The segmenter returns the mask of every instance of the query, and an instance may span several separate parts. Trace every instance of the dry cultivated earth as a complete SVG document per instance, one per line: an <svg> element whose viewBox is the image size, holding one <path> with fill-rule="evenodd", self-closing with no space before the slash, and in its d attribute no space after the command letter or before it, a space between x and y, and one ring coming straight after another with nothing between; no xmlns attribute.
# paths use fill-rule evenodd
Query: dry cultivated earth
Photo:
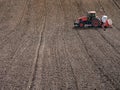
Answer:
<svg viewBox="0 0 120 90"><path fill-rule="evenodd" d="M0 0L0 90L120 90L120 0ZM80 16L86 15L86 11L91 10L96 10L98 14L97 15L101 17L103 13L107 15L113 20L113 28L109 28L105 31L102 29L93 28L79 29L76 30L72 28L74 20Z"/></svg>

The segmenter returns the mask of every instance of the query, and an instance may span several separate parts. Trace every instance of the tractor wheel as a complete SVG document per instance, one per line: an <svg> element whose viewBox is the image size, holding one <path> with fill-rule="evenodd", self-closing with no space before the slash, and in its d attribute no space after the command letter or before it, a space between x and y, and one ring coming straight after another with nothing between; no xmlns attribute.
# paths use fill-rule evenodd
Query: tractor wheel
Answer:
<svg viewBox="0 0 120 90"><path fill-rule="evenodd" d="M79 28L84 28L84 23L82 22L80 22L79 26L81 27Z"/></svg>
<svg viewBox="0 0 120 90"><path fill-rule="evenodd" d="M92 26L94 27L98 27L102 24L100 24L100 20L96 18L95 18L93 19L92 20Z"/></svg>

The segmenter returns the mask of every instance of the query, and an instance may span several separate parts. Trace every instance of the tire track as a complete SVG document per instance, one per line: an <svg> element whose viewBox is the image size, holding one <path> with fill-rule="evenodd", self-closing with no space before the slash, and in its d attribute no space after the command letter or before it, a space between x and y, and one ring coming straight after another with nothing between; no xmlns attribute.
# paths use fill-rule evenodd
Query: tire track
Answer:
<svg viewBox="0 0 120 90"><path fill-rule="evenodd" d="M89 50L87 48L86 43L85 45L83 38L82 40L82 36L79 34L78 30L77 33L79 37L83 44L84 48L85 49L87 54L93 63L94 63L95 67L97 67L96 69L99 69L96 71L100 71L98 72L103 79L104 76L106 80L104 81L109 81L110 82L112 86L114 86L115 89L116 87L113 80L112 80L110 76L106 75L102 69L103 68L98 67L100 65L96 63L93 58L89 53Z"/></svg>
<svg viewBox="0 0 120 90"><path fill-rule="evenodd" d="M37 64L39 56L39 50L41 49L43 42L43 35L45 27L45 24L46 20L44 20L44 23L42 27L43 27L41 32L39 36L38 46L37 47L35 57L32 68L32 72L30 78L27 89L25 90L32 90L33 86L33 82L34 82L37 69Z"/></svg>
<svg viewBox="0 0 120 90"><path fill-rule="evenodd" d="M74 70L72 66L71 62L68 58L68 60L72 74L73 74L73 77L75 81L73 82L75 82L76 90L79 90L78 85L77 79L75 75ZM66 45L64 41L64 46L66 47ZM65 48L65 52L68 53L66 50L67 49ZM68 56L67 54L66 56Z"/></svg>
<svg viewBox="0 0 120 90"><path fill-rule="evenodd" d="M5 15L1 15L4 16L8 17L6 15L11 13L12 12L9 13L9 10L13 9L12 2L15 2L11 0L12 1L5 1L10 3L8 5L10 6L5 6L10 8L7 10L6 11L4 14ZM23 6L23 11L21 15L20 14L18 20L21 16L22 18L22 15L27 4L27 0L23 2L26 4ZM1 10L4 11L6 10ZM15 6L14 5L14 7L15 7ZM19 20L18 21L19 23Z"/></svg>
<svg viewBox="0 0 120 90"><path fill-rule="evenodd" d="M111 42L107 40L105 36L99 31L98 31L101 36L106 42L107 43L114 49L114 51L120 55L120 53Z"/></svg>
<svg viewBox="0 0 120 90"><path fill-rule="evenodd" d="M10 59L12 64L9 65L11 65L8 70L7 68L6 70L10 71L13 66L13 64L15 61L16 56L19 55L20 49L24 47L27 47L25 45L32 40L29 39L33 37L30 36L34 34L35 33L32 33L27 36L23 38L22 37L21 44L17 47L19 48L15 49L16 50L12 53L11 54L11 55L8 59L9 61ZM6 77L7 76L9 72L6 71L5 75L3 76ZM24 48L24 49L25 49L26 48Z"/></svg>
<svg viewBox="0 0 120 90"><path fill-rule="evenodd" d="M119 55L114 50L112 55L110 54L113 49L112 50L110 45L110 50L107 49L105 50L105 46L107 47L108 46L109 47L108 45L110 44L107 45L106 43L103 49L102 47L100 47L102 44L98 43L101 42L102 43L101 41L102 41L102 40L99 40L99 39L95 39L96 36L97 34L95 36L94 35L92 37L90 35L92 35L92 33L89 33L90 35L87 36L90 37L93 41L95 43L95 45L100 44L100 46L98 47L99 49L102 52L105 57L107 57L106 62L108 62L108 63L106 63L107 64L109 63L110 66L111 66L111 71L107 71L108 70L107 68L104 68L105 64L102 65L101 63L101 65L104 69L102 70L105 71L106 75L109 75L111 78L114 79L114 81L118 84L117 79L116 78L119 73L119 70L118 73L117 73L117 71L119 67L119 64L120 62L119 62L119 59L120 59ZM112 74L111 71L113 71L114 73L117 73L117 74ZM113 68L116 68L116 71L114 72L114 69ZM87 42L86 45L89 47L89 45L87 45ZM104 39L103 39L103 42L104 42ZM90 53L91 51L89 50ZM99 64L98 66L100 66ZM101 35L100 35L101 38ZM98 60L99 60L99 57ZM119 80L119 77L118 77ZM96 52L94 51L94 52ZM93 55L93 56L95 56ZM107 74L107 73L109 73ZM114 76L114 75L116 75ZM96 31L97 32L97 31ZM106 41L105 41L106 42ZM89 44L89 43L88 44ZM107 51L106 50L107 50ZM92 55L92 54L91 54ZM96 58L97 59L97 58ZM103 59L104 60L104 59ZM110 60L110 61L109 61ZM97 62L97 61L96 61ZM101 67L100 67L101 68ZM111 74L110 73L111 73Z"/></svg>
<svg viewBox="0 0 120 90"><path fill-rule="evenodd" d="M0 15L0 17L2 17L6 13L6 8L8 4L8 1L3 1L1 2L2 5L0 5L1 7L0 8L2 10ZM4 6L4 2L6 2L6 5ZM0 18L0 22L2 18ZM3 6L2 6L3 5Z"/></svg>
<svg viewBox="0 0 120 90"><path fill-rule="evenodd" d="M32 68L31 72L32 70L31 74L28 84L28 88L27 86L26 90L32 90L34 85L34 82L36 78L35 75L36 75L37 67L39 57L40 49L41 51L43 47L44 49L43 44L44 35L43 37L45 28L46 20L46 12L44 17L43 15L43 23L41 27L42 30L41 31L39 35L39 39L38 44L36 50L35 58L33 64ZM46 9L46 0L44 0L44 4L45 6L44 10L47 10ZM44 12L45 12L46 11L44 11ZM40 30L40 27L39 28Z"/></svg>
<svg viewBox="0 0 120 90"><path fill-rule="evenodd" d="M112 47L115 51L116 52L120 55L120 53L111 42L107 40L103 34L97 30L98 32L105 41ZM102 5L100 0L97 0L98 5L100 5L100 6L104 12L105 14L106 12L103 6ZM119 30L118 28L117 30Z"/></svg>
<svg viewBox="0 0 120 90"><path fill-rule="evenodd" d="M5 39L6 42L0 43L0 48L3 48L5 44L6 43L6 45L9 41L10 40L8 36L6 40ZM26 34L24 32L23 36L21 32L21 37L23 37L20 42L21 43L25 41L25 38L30 36L30 34L27 35L29 36L25 36ZM19 44L18 48L20 46ZM26 30L25 32L27 32ZM11 36L12 36L12 35L11 34ZM14 37L13 36L13 38L14 38ZM16 51L15 50L15 52L16 52Z"/></svg>
<svg viewBox="0 0 120 90"><path fill-rule="evenodd" d="M18 49L19 50L21 46L21 43L23 43L24 44L25 43L25 38L28 38L31 35L31 33L28 34L26 35L27 32L28 32L27 30L23 33L23 36L22 33L20 34L22 38L19 43L20 43L18 46L18 48L14 51L14 53L12 54L13 58ZM6 39L6 42L0 44L0 47L1 49L5 46L5 44L9 43L9 40L11 40L9 38L8 39ZM12 36L13 39L15 38ZM29 4L30 4L30 1ZM25 11L24 12L25 12ZM25 32L26 32L26 33ZM25 35L26 35L26 36Z"/></svg>
<svg viewBox="0 0 120 90"><path fill-rule="evenodd" d="M96 67L97 70L96 71L99 71L99 67L97 65L94 65L94 63L92 62L93 65ZM104 81L106 83L106 81L103 79L104 78L103 75L106 75L103 73L103 75L101 77L103 82ZM83 48L85 48L85 51L88 51L86 50L87 49L87 47L85 47L85 45L83 44L84 47ZM81 42L82 41L82 43L83 43L83 39L81 40L81 38L79 37ZM89 53L86 53L88 55L88 57L90 57ZM91 56L92 59L94 58ZM83 68L83 71L85 68ZM68 26L67 28L69 28ZM73 8L73 7L70 7ZM74 16L71 16L74 17ZM78 35L75 35L78 36ZM91 61L93 61L91 60ZM74 12L73 13L74 13ZM73 14L72 14L73 15ZM102 69L101 69L102 70ZM101 74L100 74L101 75ZM106 77L107 77L107 76ZM108 79L109 79L109 78Z"/></svg>
<svg viewBox="0 0 120 90"><path fill-rule="evenodd" d="M59 24L55 23L58 22L56 18L57 18L58 13L56 12L58 7L57 8L56 1L52 1L54 0L50 1L46 2L45 11L46 15L45 15L47 20L46 21L45 30L44 35L46 36L45 39L45 46L46 46L44 51L42 53L41 58L39 55L39 60L37 64L38 66L36 70L36 73L35 78L33 84L35 86L30 89L33 90L38 88L44 90L44 89L53 90L55 89L56 90L55 88L57 88L57 85L54 86L56 87L52 87L51 83L52 85L52 82L53 82L57 84L56 80L59 80L55 77L57 77L56 74L58 75L58 72L57 74L56 70L58 66L56 63L58 61L54 60L51 59L51 64L49 64L49 59L50 58L52 58L52 55L50 56L47 56L49 52L50 55L52 53L48 50L52 50L50 49L54 50L54 51L51 52L55 55L54 53L55 50L56 50L55 47L56 47L55 43L54 43L56 39L58 36L57 37L58 31L58 29L56 32L57 26ZM56 8L55 11L54 10L53 12L54 8ZM50 74L52 75L48 75L48 73ZM50 44L53 43L53 45ZM52 69L51 70L51 71L48 70ZM53 56L55 57L57 56L55 56ZM48 58L46 57L50 57ZM53 74L54 72L54 76ZM52 77L52 81L51 80ZM59 16L58 17L59 19ZM51 86L48 86L49 85Z"/></svg>
<svg viewBox="0 0 120 90"><path fill-rule="evenodd" d="M74 88L76 90L79 90L77 82L77 79L75 75L74 70L72 66L71 61L69 59L67 60L71 71L71 73L74 79L76 89ZM70 56L66 54L68 54L68 53L66 49L66 45L65 40L63 37L61 43L63 40L64 48L64 55L66 56ZM62 1L60 0L58 0L60 9L61 9L64 15L65 12L63 6L65 5L62 5ZM62 30L60 33L59 31L59 35L61 33L60 37L61 36L64 34L62 34L63 32ZM65 26L64 28L62 28L64 31ZM64 18L65 20L65 17ZM58 38L58 40L59 40L59 39ZM59 60L59 62L60 62L60 61Z"/></svg>
<svg viewBox="0 0 120 90"><path fill-rule="evenodd" d="M37 28L37 24L36 27L33 26L34 28L33 29L35 30L33 32L29 34L30 35L30 37L29 36L26 36L26 37L29 37L29 40L28 41L29 43L28 43L28 46L25 46L24 45L22 46L22 44L21 44L21 47L23 47L24 49L29 48L28 46L30 46L29 44L30 44L30 42L32 42L31 39L35 39L37 34L36 33L37 33L37 29L41 29L40 27L39 28ZM9 76L12 73L12 74L15 74L11 72L10 74L10 71L13 71L15 67L15 64L18 64L18 62L20 63L20 61L18 61L20 59L18 58L18 60L16 60L16 63L14 61L12 66L12 70L9 70L8 75L7 75L7 79L10 79L8 77L12 77L12 76ZM17 50L18 52L14 57L16 57L17 54L19 55L19 52L20 52L19 49ZM39 17L41 19L41 21L43 20L41 18L42 18L42 15ZM26 38L21 38L26 41ZM34 22L34 17L32 21ZM26 48L24 48L24 47L26 47ZM20 66L18 68L20 68ZM22 80L25 81L25 80ZM34 13L34 12L33 12ZM36 18L36 17L35 17ZM34 24L33 24L34 25ZM31 37L31 38L30 37ZM35 38L34 37L35 37ZM39 38L40 38L40 37ZM42 37L41 37L42 38ZM30 42L29 41L30 41ZM23 43L24 44L24 43ZM23 59L24 59L24 58ZM29 69L29 68L28 68ZM27 72L26 72L27 73ZM16 77L17 77L17 76ZM18 79L18 78L17 78ZM19 82L18 82L19 83ZM6 86L7 87L7 86ZM21 86L22 87L22 86ZM24 87L24 86L23 86ZM12 88L13 88L13 87Z"/></svg>
<svg viewBox="0 0 120 90"><path fill-rule="evenodd" d="M75 81L76 89L74 88L75 90L78 89L79 90L81 88L82 88L81 90L83 89L81 85L79 86L80 88L78 88L78 85L77 86L78 82L80 83L80 81L77 82L78 79L80 79L79 78L75 76L75 71L74 70L72 70L73 69L73 67L71 63L72 63L71 61L69 61L69 64L71 64L71 70L72 70L72 74L74 74L73 76ZM86 70L86 69L84 65L83 66L81 66L81 69L83 69L83 72L84 72L84 70ZM66 30L68 28L70 29L71 27L68 26L65 24L66 25ZM71 56L69 60L70 60L72 56L70 54L68 55L68 54L66 56ZM87 85L83 85L84 87L87 88ZM66 33L69 32L69 30L66 31ZM66 51L66 53L65 54L68 53L69 51ZM74 17L73 14L71 16ZM74 64L73 65L75 65L74 61L73 62ZM66 21L68 21L67 18ZM78 35L75 35L75 36L78 36ZM82 84L85 84L85 83L82 83ZM71 8L73 8L72 6ZM72 31L71 33L73 33ZM67 34L65 36L67 36ZM65 45L67 45L66 43ZM65 48L64 50L66 50ZM85 71L86 73L87 71ZM73 11L73 10L70 10ZM66 47L66 46L63 46ZM65 31L64 32L65 33ZM76 73L78 73L76 72ZM83 75L85 75L83 74ZM82 75L81 76L82 77ZM67 6L66 6L67 7ZM75 9L74 9L75 10ZM73 12L74 13L74 12ZM68 13L69 14L69 13ZM67 23L67 22L66 23ZM72 47L71 47L72 48ZM73 49L74 50L74 49ZM68 59L67 59L68 60ZM82 61L82 60L81 60ZM82 73L81 73L82 74ZM98 78L97 79L98 79ZM87 82L86 82L87 83Z"/></svg>
<svg viewBox="0 0 120 90"><path fill-rule="evenodd" d="M100 74L102 78L105 77L107 82L108 80L111 84L112 85L116 88L114 83L112 79L110 78L112 77L110 77L103 72L102 68L98 67L98 66L100 66L94 61L93 57L89 54L89 51L85 43L84 44L84 40L83 40L81 35L80 35L78 31L77 32L76 30L77 34L82 42L84 47L86 51L88 56L89 56L93 63L94 63L95 67L97 67L96 69L99 69L96 71L99 71L99 75Z"/></svg>
<svg viewBox="0 0 120 90"><path fill-rule="evenodd" d="M91 71L90 75L91 74L93 74L88 77L88 79L95 74L95 77L92 77L96 81L94 82L90 82L93 83L88 85L97 85L95 82L100 81L97 79L102 79L101 81L111 88L112 86L118 90L120 89L117 83L112 77L111 75L106 74L106 73L103 66L98 66L100 65L90 53L89 47L88 47L86 42L84 40L84 36L78 31L70 31L71 26L70 25L69 21L71 21L75 17L73 13L79 13L75 11L74 10L72 4L72 0L64 0L68 2L67 3L63 1L62 3L62 0L57 0L55 3L57 2L57 3L56 7L58 11L57 12L53 11L53 15L51 11L50 13L52 14L48 15L48 18L51 18L51 23L58 23L56 24L52 24L48 23L48 25L46 25L47 21L47 14L51 8L50 7L46 7L46 0L44 0L45 2L45 7L43 11L45 15L38 13L35 14L35 20L33 19L30 21L36 22L33 26L34 31L29 33L30 34L25 34L30 31L29 30L23 34L22 35L22 31L17 30L21 23L23 18L25 13L22 14L23 16L20 21L19 25L15 27L17 28L11 33L15 34L20 33L19 39L20 38L22 38L19 43L21 43L15 51L12 56L13 61L16 58L17 63L13 62L12 66L12 70L9 70L8 73L7 79L5 79L7 83L8 81L9 86L6 86L6 88L9 87L12 89L25 89L26 86L26 90L30 90L37 89L46 90L45 88L47 88L47 90L57 90L56 87L60 89L61 90L67 89L72 90L78 90L80 89L78 88L83 86L79 86L79 82L82 82L82 84L86 84L85 83L86 82L90 83L89 80L87 82L87 78L85 77L86 81L82 81L84 82L77 80L79 79L76 73L75 67L76 63L70 59L76 60L73 58L77 56L72 57L71 54L68 49L72 48L70 47L68 48L67 46L70 42L66 43L67 39L69 38L73 39L72 38L67 36L72 33L74 33L71 35L76 35L74 40L78 38L78 43L73 43L72 45L74 46L73 44L77 44L81 45L80 50L83 46L83 49L85 49L85 53L81 52L83 56L84 54L87 56L89 61L87 62L90 62L89 65L95 67L94 73L91 69L86 69ZM19 61L21 57L15 57L20 54L20 49L23 47L25 49L30 47L30 49L34 47L28 46L25 44L32 41L30 40L35 40L36 39L31 36L37 37L38 41L36 40L34 45L38 47L34 49L31 50L35 50L35 57L32 64L27 67L28 71L24 70L27 72L22 72L22 70L20 70L22 66L21 64L19 67L19 63L22 63L29 62L31 62L26 60L29 58L24 57L23 60ZM105 42L109 44L112 48L117 50L113 44L104 35L104 34L98 31L98 35L100 35ZM49 56L49 54L47 58L47 48L49 49L49 46L53 51L51 55L51 51L50 53L50 58L52 54L53 54L53 61L51 57L49 62L49 59L48 61ZM86 67L86 62L85 65L80 64L84 74L80 73L82 74L80 75L89 74L88 70L85 73ZM53 8L54 2L55 0L53 1L49 1L51 7ZM76 1L77 9L79 5L80 8L82 6ZM20 74L14 74L17 70L15 68L18 67L19 72L16 72ZM14 78L19 80L15 80L16 84L13 84L15 79L11 78L11 77L15 77L17 78ZM30 54L31 56L31 52L26 53L24 50L24 55ZM28 72L31 67L32 67L30 74L27 76ZM24 73L23 76L26 80L20 76L18 76L22 73ZM24 83L25 80L27 84L28 85L18 84L20 83ZM16 36L11 37L12 35L12 34L7 37L8 38L13 38ZM9 43L10 39L8 39L4 44ZM42 67L42 71L40 72L38 67ZM96 76L95 72L96 73L100 75L100 78ZM37 17L42 21L36 21ZM41 54L45 55L43 60L42 58ZM84 12L86 10L81 10L79 9L80 12ZM87 84L86 87L82 89L88 89ZM53 18L55 14L57 14L55 18ZM81 60L81 64L85 62ZM39 62L42 62L42 65L39 64ZM111 43L114 47L114 48L110 45ZM62 10L61 13L58 9ZM64 7L63 3L66 3ZM63 22L63 18L65 23L61 23ZM4 40L3 42L0 45L3 45ZM40 78L41 82L40 82L38 78ZM101 82L98 82L98 84L101 84ZM34 87L38 85L38 88ZM45 48L46 51L44 51L44 47ZM8 79L10 78L13 79L13 80ZM49 25L53 25L54 26L49 26ZM72 10L72 12L70 11L68 10ZM46 45L44 46L44 44L48 44ZM101 50L105 56L103 51ZM10 76L13 74L14 76ZM39 75L38 77L37 79L37 75ZM53 84L52 82L51 80L53 80ZM95 58L98 60L100 59ZM99 87L102 85L97 86ZM21 36L24 35L24 37ZM89 79L91 80L93 80L93 79ZM4 83L5 82L1 83L4 84ZM71 15L66 15L69 14ZM65 17L61 17L62 16L63 16ZM26 28L25 26L24 29ZM73 50L75 49L70 49ZM80 56L82 55L77 55ZM77 58L80 59L82 58ZM25 62L24 61L26 58ZM91 87L92 88L95 86ZM49 19L48 20L49 23Z"/></svg>
<svg viewBox="0 0 120 90"><path fill-rule="evenodd" d="M75 90L79 90L77 79L75 75L73 67L70 60L68 58L68 60L70 66L71 72L73 75L74 80L76 88ZM63 38L64 42L64 47L66 47L65 40ZM64 48L66 53L68 53L66 50L66 48ZM66 56L68 56L67 54Z"/></svg>
<svg viewBox="0 0 120 90"><path fill-rule="evenodd" d="M7 2L10 2L8 3L10 4L5 6L7 10L5 10L5 14L1 16L3 17L0 17L4 20L2 22L1 20L0 29L0 41L4 41L4 39L7 39L8 32L9 34L12 30L13 31L17 24L19 20L18 16L19 17L23 16L21 14L24 7L24 5L26 2L26 0L22 1L24 0L19 1L13 0L11 0Z"/></svg>
<svg viewBox="0 0 120 90"><path fill-rule="evenodd" d="M76 89L74 90L79 90L77 79L75 75L74 70L72 66L71 61L69 59L67 60L70 66L71 72L74 79ZM63 39L62 39L64 44L64 48L65 54L69 54L68 53L66 49L66 45L64 37ZM63 1L59 0L60 6L62 11L65 13L62 3L62 2ZM68 56L70 55L65 55ZM71 1L70 0L70 2L71 2ZM65 18L65 17L64 16L64 18ZM64 28L65 28L65 27L64 26ZM67 28L67 27L66 26L66 28Z"/></svg>
<svg viewBox="0 0 120 90"><path fill-rule="evenodd" d="M110 44L108 43L109 41L104 37L104 35L101 36L105 40L106 43L106 39L108 41L107 43L113 48L113 51L115 49L115 53L117 49L115 49L115 47L113 47L113 45L111 43ZM99 31L97 31L99 34L102 34ZM101 50L105 56L106 56L103 51ZM116 55L116 57L119 59L119 57ZM117 54L120 52L117 52ZM103 37L102 36L103 36Z"/></svg>
<svg viewBox="0 0 120 90"><path fill-rule="evenodd" d="M120 5L119 4L116 0L112 0L114 3L118 8L119 9L120 9Z"/></svg>
<svg viewBox="0 0 120 90"><path fill-rule="evenodd" d="M58 39L59 37L58 35L61 33L61 30L58 29L61 27L60 22L62 23L61 20L61 14L58 13L60 13L58 9L57 10L57 12L55 11L52 13L52 10L48 16L48 21L51 15L56 15L51 17L51 18L53 17L54 21L50 21L56 24L49 24L51 25L47 27L47 26L46 24L46 29L44 30L48 30L50 31L46 31L44 35L45 35L50 34L48 33L52 34L45 39L47 44L49 44L48 47L47 46L44 52L43 51L44 55L45 55L43 60L41 66L40 65L37 67L38 72L37 70L37 74L39 74L41 73L41 75L37 77L37 75L36 75L36 79L38 78L39 80L40 78L40 81L36 80L36 82L39 86L35 85L34 88L31 89L37 89L37 87L40 89L44 90L48 89L49 90L58 90L56 89L65 90L63 89L65 85L62 84L65 83L62 77L64 75L61 75L65 73L61 73L61 68L62 68L59 62L61 61L57 60L61 58L60 55L61 54L58 54L59 49L58 45L58 41L61 41ZM50 57L48 56L47 55L47 50L48 52L47 48L51 48L49 49L54 51L50 51L50 55L51 55ZM52 6L52 2L54 3L52 0L50 3L49 1L50 5L51 6ZM56 7L55 8L59 8L57 7L59 3L57 0L58 4L56 5L56 4L55 2ZM49 61L47 57L48 57L51 58L50 61ZM38 71L40 70L38 68L42 68L42 70ZM65 64L63 65L66 69L67 67L64 66ZM47 24L51 23L49 22L49 20ZM53 60L52 58L52 54L53 56ZM39 62L41 62L40 59ZM68 71L67 74L69 74ZM61 39L61 34L60 36ZM53 84L54 81L54 86ZM52 78L52 82L51 80ZM51 26L52 25L54 26ZM53 27L55 28L52 28ZM47 39L48 38L50 39ZM61 79L62 78L62 81Z"/></svg>
<svg viewBox="0 0 120 90"><path fill-rule="evenodd" d="M18 54L19 56L20 49L24 47L26 47L28 46L26 44L32 40L29 40L33 37L31 36L35 34L34 30L33 32L29 32L26 36L24 34L24 36L19 43L21 43L17 46L19 47L17 48L13 51L12 52L10 55L12 55L8 58L7 59L11 61L9 62L13 64L10 64L11 66L8 65L9 68L5 70L7 70L10 71L13 67L15 62L15 58ZM4 77L7 77L10 72L8 72L6 71ZM25 49L26 48L24 48L24 49ZM6 67L5 66L5 68L6 68ZM26 46L25 46L25 45L26 45Z"/></svg>
<svg viewBox="0 0 120 90"><path fill-rule="evenodd" d="M101 2L101 0L96 0L98 4L101 8L106 15L107 13L104 8ZM116 25L113 24L113 25L116 29L116 30L120 31L120 27L119 29ZM113 1L114 1L115 0L113 0Z"/></svg>
<svg viewBox="0 0 120 90"><path fill-rule="evenodd" d="M98 6L99 4L101 8L106 15L106 12L104 8L101 3L101 0L96 0L98 4Z"/></svg>
<svg viewBox="0 0 120 90"><path fill-rule="evenodd" d="M93 62L95 63L96 67L98 67L98 68L99 70L103 75L103 76L107 77L105 78L111 82L112 80L110 77L105 74L102 70L102 67L100 70L100 66L99 68L98 66L100 65L96 65L98 64L94 62L96 61ZM111 47L114 49L115 49L112 44L107 40L107 42L106 39L102 34L102 38L106 41L109 45L112 45ZM113 81L111 84L115 86L115 83ZM87 53L88 51L86 45L84 45L86 48ZM88 52L89 57L91 57L93 59L92 56L89 55L89 54ZM78 34L80 33L78 32L77 30ZM98 30L99 34L101 33L99 32ZM81 38L83 37L81 36L80 36ZM83 40L82 40L83 42L85 41ZM118 50L117 53L119 53ZM115 50L115 51L116 51L117 50ZM110 79L111 79L111 80L110 81ZM119 88L119 87L118 86L118 88ZM92 60L92 61L93 61L93 60Z"/></svg>
<svg viewBox="0 0 120 90"><path fill-rule="evenodd" d="M107 40L103 34L97 30L104 40L112 47L113 47L113 48L115 51L116 52L120 55L120 53L114 46L111 42ZM98 2L98 6L99 4L101 8L102 6L102 8L105 14L106 12L100 1L101 0L97 0ZM118 31L120 30L118 29L117 29Z"/></svg>
<svg viewBox="0 0 120 90"><path fill-rule="evenodd" d="M26 10L28 4L29 5L31 0L28 0L26 1L21 17L19 17L18 23L12 32L9 32L7 35L5 35L5 38L1 41L0 45L2 45L3 42L7 42L9 39L8 38L10 38L12 36L13 33L17 33L18 30L17 30L17 28L21 23L24 16L25 15L25 10ZM16 32L15 31L16 31ZM7 37L7 38L6 38Z"/></svg>

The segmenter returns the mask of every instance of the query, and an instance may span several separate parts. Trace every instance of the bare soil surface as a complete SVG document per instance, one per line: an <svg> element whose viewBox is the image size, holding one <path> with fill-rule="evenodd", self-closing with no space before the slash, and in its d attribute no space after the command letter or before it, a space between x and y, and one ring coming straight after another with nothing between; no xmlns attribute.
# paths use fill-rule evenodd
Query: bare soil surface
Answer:
<svg viewBox="0 0 120 90"><path fill-rule="evenodd" d="M0 90L120 90L120 0L0 0ZM108 28L105 32L103 29L99 28L73 29L74 20L80 16L85 15L88 10L97 10L97 15L101 17L104 14L108 15L113 21L113 28Z"/></svg>

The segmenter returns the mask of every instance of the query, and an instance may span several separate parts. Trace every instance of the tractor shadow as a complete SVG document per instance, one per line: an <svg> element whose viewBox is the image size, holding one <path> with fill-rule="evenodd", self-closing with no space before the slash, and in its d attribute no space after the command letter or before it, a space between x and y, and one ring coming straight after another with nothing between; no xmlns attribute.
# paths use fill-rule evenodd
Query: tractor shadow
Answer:
<svg viewBox="0 0 120 90"><path fill-rule="evenodd" d="M103 28L101 27L96 27L98 28L93 27L89 27L79 28L80 27L76 28L73 27L74 30L101 30Z"/></svg>

